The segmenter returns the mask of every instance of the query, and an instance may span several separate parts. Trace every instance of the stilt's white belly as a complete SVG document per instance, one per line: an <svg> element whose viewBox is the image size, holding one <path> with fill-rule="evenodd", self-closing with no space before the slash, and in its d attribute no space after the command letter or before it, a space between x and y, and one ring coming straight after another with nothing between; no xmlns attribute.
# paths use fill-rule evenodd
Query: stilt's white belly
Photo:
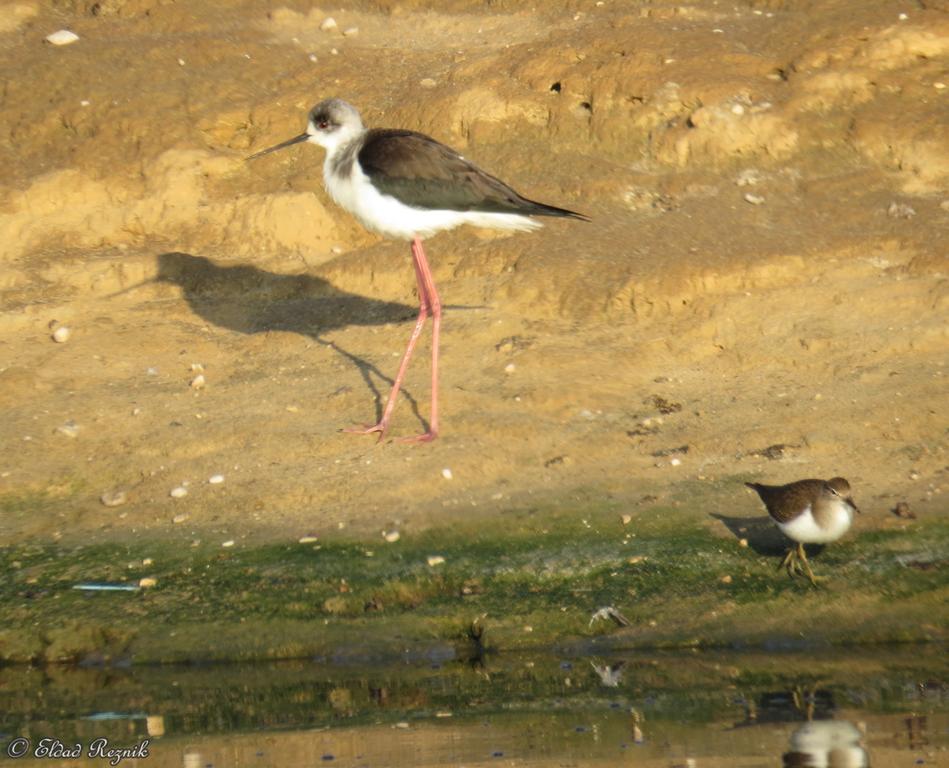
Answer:
<svg viewBox="0 0 949 768"><path fill-rule="evenodd" d="M829 509L822 510L820 524L809 506L792 521L785 523L776 523L782 532L792 540L804 543L828 543L838 539L850 528L853 512L850 506L842 501L829 505Z"/></svg>
<svg viewBox="0 0 949 768"><path fill-rule="evenodd" d="M451 229L464 224L496 229L531 230L542 226L540 222L523 215L514 214L443 210L428 210L411 207L388 195L380 193L361 170L358 165L354 163L348 176L335 175L328 166L324 164L324 180L326 188L335 201L358 219L364 227L388 237L409 240L419 237L424 239L440 231Z"/></svg>

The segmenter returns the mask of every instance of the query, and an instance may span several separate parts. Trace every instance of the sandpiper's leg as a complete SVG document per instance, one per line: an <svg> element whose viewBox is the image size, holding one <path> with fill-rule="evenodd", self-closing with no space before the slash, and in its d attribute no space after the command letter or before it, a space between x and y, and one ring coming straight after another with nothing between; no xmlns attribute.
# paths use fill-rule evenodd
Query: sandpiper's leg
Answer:
<svg viewBox="0 0 949 768"><path fill-rule="evenodd" d="M378 432L380 441L385 437L400 389L407 370L410 359L427 317L430 304L421 266L416 251L417 240L412 244L413 260L413 265L417 280L419 301L419 312L416 323L401 361L398 372L385 405L382 417L377 424L343 429L346 432L364 434ZM433 424L435 421L435 412L433 404Z"/></svg>
<svg viewBox="0 0 949 768"><path fill-rule="evenodd" d="M417 270L420 298L424 293L428 305L431 310L433 322L432 331L432 363L431 367L432 381L431 417L428 431L420 435L410 438L405 438L404 441L430 442L438 436L438 378L439 344L441 317L441 305L432 274L425 255L420 238L416 238L412 244L413 255ZM415 336L410 344L414 344Z"/></svg>
<svg viewBox="0 0 949 768"><path fill-rule="evenodd" d="M803 543L799 543L798 548L797 555L799 563L803 566L803 572L814 586L818 586L818 583L809 565Z"/></svg>
<svg viewBox="0 0 949 768"><path fill-rule="evenodd" d="M789 576L793 578L794 574L794 567L796 555L796 550L792 547L788 549L788 550L782 562L779 564L778 569L785 568Z"/></svg>

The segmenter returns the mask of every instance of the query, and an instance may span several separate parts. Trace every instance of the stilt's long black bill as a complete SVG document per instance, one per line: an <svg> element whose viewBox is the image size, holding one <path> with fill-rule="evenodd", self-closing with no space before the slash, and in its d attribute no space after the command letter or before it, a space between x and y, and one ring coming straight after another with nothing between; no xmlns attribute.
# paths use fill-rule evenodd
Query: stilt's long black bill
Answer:
<svg viewBox="0 0 949 768"><path fill-rule="evenodd" d="M293 138L254 154L246 158L248 161L278 150L291 146L298 143L306 141L309 137L308 133L303 133Z"/></svg>

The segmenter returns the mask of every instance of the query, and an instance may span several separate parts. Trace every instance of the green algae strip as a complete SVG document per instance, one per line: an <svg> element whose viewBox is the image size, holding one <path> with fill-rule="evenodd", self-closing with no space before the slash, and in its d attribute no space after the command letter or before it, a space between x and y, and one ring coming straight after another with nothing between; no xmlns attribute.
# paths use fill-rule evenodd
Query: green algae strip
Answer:
<svg viewBox="0 0 949 768"><path fill-rule="evenodd" d="M612 505L520 510L400 537L399 541L357 540L334 534L312 542L211 544L160 540L75 546L26 543L0 549L0 565L7 576L0 584L0 661L133 663L321 657L383 660L411 654L578 647L621 649L693 647L761 648L942 641L947 637L949 522L941 518L915 521L903 530L857 531L812 557L815 572L825 580L819 589L776 570L781 551L741 545L737 537L712 535L707 517L675 507L643 510L625 527ZM73 588L84 583L137 585L145 577L155 584L132 592L87 592ZM631 622L629 627L591 616L603 606L613 606Z"/></svg>

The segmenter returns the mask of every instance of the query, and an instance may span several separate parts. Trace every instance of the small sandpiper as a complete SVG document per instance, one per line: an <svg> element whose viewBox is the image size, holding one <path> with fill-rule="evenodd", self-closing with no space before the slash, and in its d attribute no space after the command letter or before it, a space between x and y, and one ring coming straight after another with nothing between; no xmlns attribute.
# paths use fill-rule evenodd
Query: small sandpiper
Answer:
<svg viewBox="0 0 949 768"><path fill-rule="evenodd" d="M590 220L582 214L527 199L500 180L484 172L450 148L425 135L410 130L390 129L366 129L357 110L344 100L333 98L318 103L309 113L306 132L251 156L249 160L301 142L312 142L327 150L323 168L324 185L332 198L367 228L388 238L410 240L420 302L418 317L379 423L345 430L360 433L378 432L380 440L385 436L409 360L430 310L433 318L431 416L428 431L410 440L429 442L438 435L438 362L441 304L421 240L464 224L497 229L530 231L542 225L531 216L565 217Z"/></svg>
<svg viewBox="0 0 949 768"><path fill-rule="evenodd" d="M755 483L745 483L755 491L764 503L769 514L781 531L797 544L789 549L780 567L785 567L792 577L797 573L806 575L815 586L817 582L807 560L804 544L815 543L825 544L838 540L851 527L854 512L860 512L851 496L851 489L847 479L836 477L829 480L807 479L780 486L773 486Z"/></svg>

